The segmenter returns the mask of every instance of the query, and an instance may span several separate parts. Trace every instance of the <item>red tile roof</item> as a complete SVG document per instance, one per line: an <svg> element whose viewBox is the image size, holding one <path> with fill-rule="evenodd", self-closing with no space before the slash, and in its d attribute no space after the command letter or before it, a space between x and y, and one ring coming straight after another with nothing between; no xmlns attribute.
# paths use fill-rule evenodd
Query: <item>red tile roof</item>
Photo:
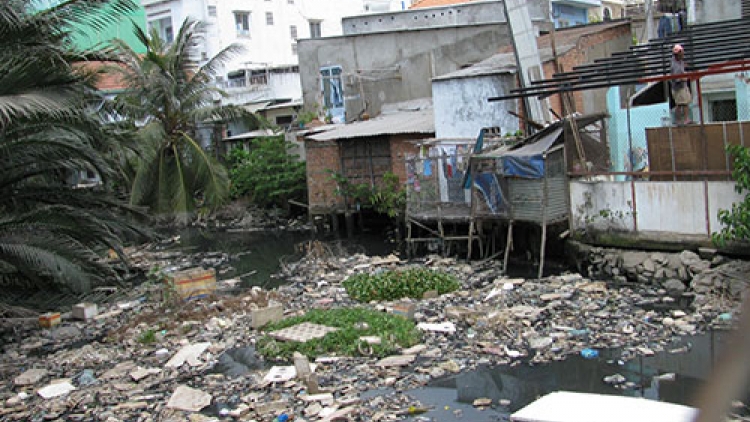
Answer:
<svg viewBox="0 0 750 422"><path fill-rule="evenodd" d="M94 61L92 62L80 62L75 65L89 72L97 72L97 76L95 86L98 90L105 91L118 91L126 89L127 85L123 79L122 75L113 69L107 69L119 65L113 62Z"/></svg>

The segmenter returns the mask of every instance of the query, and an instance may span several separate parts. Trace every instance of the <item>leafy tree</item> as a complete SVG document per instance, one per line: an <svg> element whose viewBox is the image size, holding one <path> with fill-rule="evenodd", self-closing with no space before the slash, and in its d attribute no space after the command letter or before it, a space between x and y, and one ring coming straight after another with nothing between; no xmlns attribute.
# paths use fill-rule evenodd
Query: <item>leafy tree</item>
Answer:
<svg viewBox="0 0 750 422"><path fill-rule="evenodd" d="M734 166L732 174L736 182L735 191L739 194L745 194L744 199L741 201L733 204L732 209L728 210L720 210L717 217L723 226L721 231L713 234L713 238L714 242L724 247L728 241L750 240L750 149L739 145L729 145L726 150L734 157Z"/></svg>
<svg viewBox="0 0 750 422"><path fill-rule="evenodd" d="M365 208L370 208L379 213L387 215L391 218L397 218L404 214L406 203L406 190L401 188L398 176L391 172L385 172L381 184L373 185L366 183L357 184L352 182L346 177L337 173L332 173L332 178L337 184L337 194L345 197L351 202Z"/></svg>
<svg viewBox="0 0 750 422"><path fill-rule="evenodd" d="M259 206L275 206L287 208L289 199L303 200L306 192L306 164L288 151L294 146L290 142L286 142L282 136L257 138L253 141L249 152L239 149L232 150L229 155L229 161L231 165L232 196L236 198L246 196Z"/></svg>
<svg viewBox="0 0 750 422"><path fill-rule="evenodd" d="M72 51L70 39L75 24L105 25L137 7L131 0L70 0L40 12L35 11L30 0L0 1L0 169L0 280L3 284L29 287L57 286L82 291L94 284L118 276L100 257L106 247L119 251L125 238L144 233L125 216L136 212L110 195L108 182L114 174L110 160L99 151L115 149L122 137L116 126L107 124L88 105L94 100L92 84L96 75L76 65L77 61L102 59L102 51ZM77 189L66 180L78 171L93 171L105 182L96 189ZM96 13L106 7L109 13Z"/></svg>
<svg viewBox="0 0 750 422"><path fill-rule="evenodd" d="M146 47L146 54L139 54L121 41L115 41L123 66L119 67L130 89L118 98L119 110L133 121L141 122L138 131L144 149L135 162L130 192L132 204L145 205L158 214L174 216L184 220L201 205L213 210L229 199L229 181L226 168L203 149L197 137L197 125L208 122L220 123L227 120L243 118L252 119L252 115L240 107L228 105L216 105L216 100L225 94L213 85L212 77L223 62L242 49L236 45L229 46L200 67L195 59L200 56L196 49L197 43L205 31L205 24L187 18L182 24L173 42L169 43L160 38L155 29L149 34L135 27L135 34Z"/></svg>

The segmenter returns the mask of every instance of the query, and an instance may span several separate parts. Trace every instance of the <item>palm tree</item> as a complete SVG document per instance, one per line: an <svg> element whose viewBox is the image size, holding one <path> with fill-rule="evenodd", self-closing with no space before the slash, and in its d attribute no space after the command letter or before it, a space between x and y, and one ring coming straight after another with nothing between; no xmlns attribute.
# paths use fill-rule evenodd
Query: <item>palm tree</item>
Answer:
<svg viewBox="0 0 750 422"><path fill-rule="evenodd" d="M177 217L184 221L189 213L201 206L211 210L225 203L229 197L229 181L226 169L203 149L197 137L197 126L201 123L223 121L240 118L253 118L243 108L229 105L219 106L216 100L225 95L210 82L218 67L230 57L241 51L241 47L234 45L227 47L200 67L195 59L197 42L204 33L205 25L188 18L183 23L174 41L169 43L160 38L155 30L147 34L139 28L135 29L136 36L147 47L144 55L138 54L122 42L117 42L123 76L129 85L129 91L117 98L121 111L133 121L141 122L139 134L145 150L138 158L130 188L131 204L148 206L156 214Z"/></svg>
<svg viewBox="0 0 750 422"><path fill-rule="evenodd" d="M86 106L91 97L93 74L81 72L74 62L101 58L99 52L70 50L71 28L82 22L105 24L138 6L129 0L69 0L43 12L32 11L30 0L7 0L0 3L0 169L0 281L5 285L68 287L80 291L94 284L117 276L110 266L100 259L101 253L109 248L120 251L124 238L144 232L123 216L134 211L109 194L107 181L113 174L111 163L98 150L121 137L115 128L106 124ZM95 172L105 182L97 189L77 189L65 180L71 174L83 170ZM109 12L92 19L103 8Z"/></svg>

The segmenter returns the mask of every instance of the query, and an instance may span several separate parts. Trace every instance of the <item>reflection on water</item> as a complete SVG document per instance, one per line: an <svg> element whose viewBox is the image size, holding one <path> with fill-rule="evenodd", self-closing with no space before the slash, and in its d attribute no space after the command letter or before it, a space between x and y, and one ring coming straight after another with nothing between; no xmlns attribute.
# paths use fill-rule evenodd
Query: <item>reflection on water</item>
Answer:
<svg viewBox="0 0 750 422"><path fill-rule="evenodd" d="M243 285L247 287L256 285L271 288L283 284L283 280L272 279L271 276L279 271L281 260L288 262L301 258L296 245L311 240L318 239L324 242L342 242L346 250L374 255L386 255L394 249L392 245L384 241L380 235L364 234L342 241L331 238L316 238L312 232L304 231L293 232L272 230L233 232L192 229L180 231L180 245L177 249L187 252L219 252L229 254L230 258L231 271L219 274L219 279L224 279L242 276Z"/></svg>
<svg viewBox="0 0 750 422"><path fill-rule="evenodd" d="M703 385L711 370L716 356L727 341L729 332L715 332L686 339L667 347L667 350L650 357L637 358L627 362L618 362L620 350L603 350L598 359L585 359L579 356L572 356L563 361L557 361L535 366L522 364L512 367L483 368L435 381L425 388L407 391L425 405L434 409L425 415L436 421L456 421L455 409L461 409L463 420L486 421L507 420L507 416L546 394L555 391L570 391L644 397L650 399L694 406L697 393ZM620 373L636 388L624 389L616 388L603 382L604 377ZM476 410L471 405L476 398L492 398L495 408L482 411ZM674 379L662 380L657 376L674 373ZM510 400L508 407L496 406L502 400ZM687 350L687 353L670 353L670 350Z"/></svg>

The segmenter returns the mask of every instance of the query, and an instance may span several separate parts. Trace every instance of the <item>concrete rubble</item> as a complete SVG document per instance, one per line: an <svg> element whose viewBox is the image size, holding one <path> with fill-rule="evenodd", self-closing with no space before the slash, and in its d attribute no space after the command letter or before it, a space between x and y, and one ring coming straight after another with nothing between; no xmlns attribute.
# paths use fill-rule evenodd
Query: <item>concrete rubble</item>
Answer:
<svg viewBox="0 0 750 422"><path fill-rule="evenodd" d="M622 361L667 350L675 339L715 328L732 328L746 287L740 275L750 273L749 263L687 252L676 254L620 251L597 248L591 251L587 270L592 278L574 273L537 280L505 277L495 261L469 263L435 255L411 261L390 257L308 255L299 261L286 264L278 276L289 282L271 292L258 288L186 302L167 312L157 286L148 283L135 288L130 301L98 305L98 316L84 320L64 319L59 326L48 329L26 325L0 337L0 419L10 421L72 420L111 421L165 421L210 420L269 421L284 412L296 421L364 420L387 421L407 418L410 409L422 407L403 391L424 386L432 380L485 365L541 364L592 349L620 348ZM304 356L296 356L294 362L269 362L254 354L253 346L262 334L253 311L271 306L285 317L296 316L315 308L367 306L386 312L406 303L413 305L413 320L423 328L423 342L387 358L326 356L309 363ZM451 272L463 283L459 291L436 297L361 305L349 298L340 283L355 272L372 272L415 266ZM622 379L617 373L601 382L620 386ZM494 405L487 399L472 403L478 407ZM60 329L76 335L56 335ZM383 394L364 394L382 388ZM85 370L89 381L81 381Z"/></svg>

